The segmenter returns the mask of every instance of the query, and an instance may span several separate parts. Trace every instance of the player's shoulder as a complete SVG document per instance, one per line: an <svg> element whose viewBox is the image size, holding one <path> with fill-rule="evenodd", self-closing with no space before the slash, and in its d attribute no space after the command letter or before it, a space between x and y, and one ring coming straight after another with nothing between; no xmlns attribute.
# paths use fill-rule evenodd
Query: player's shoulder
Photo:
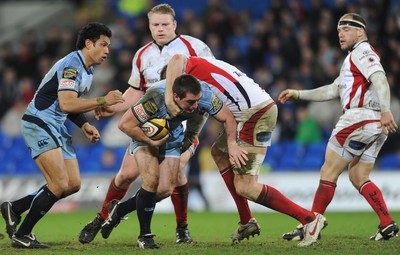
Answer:
<svg viewBox="0 0 400 255"><path fill-rule="evenodd" d="M76 76L81 74L85 68L83 57L83 55L80 55L78 50L70 53L56 62L53 66L51 72L57 72L60 74L62 73L64 78L65 73ZM89 73L93 73L93 67L91 67Z"/></svg>
<svg viewBox="0 0 400 255"><path fill-rule="evenodd" d="M378 54L372 46L367 42L363 42L354 49L351 53L353 61L355 61L362 62L367 61L371 58L378 58L379 60L379 56Z"/></svg>
<svg viewBox="0 0 400 255"><path fill-rule="evenodd" d="M141 55L146 52L149 52L152 48L152 47L154 44L153 40L152 42L150 42L146 44L137 50L135 54L135 58L139 57Z"/></svg>
<svg viewBox="0 0 400 255"><path fill-rule="evenodd" d="M57 61L56 65L61 66L67 66L74 67L78 67L83 65L83 58L81 61L81 59L83 56L80 57L78 51L74 51Z"/></svg>
<svg viewBox="0 0 400 255"><path fill-rule="evenodd" d="M212 101L213 98L215 94L214 92L209 86L206 82L202 81L200 81L201 88L202 92L202 96L201 101L205 101L209 102Z"/></svg>
<svg viewBox="0 0 400 255"><path fill-rule="evenodd" d="M178 36L189 41L196 41L203 42L199 39L189 35L185 35L182 34Z"/></svg>
<svg viewBox="0 0 400 255"><path fill-rule="evenodd" d="M185 40L189 42L192 46L202 46L206 45L203 41L195 37L187 35L179 35L179 37L181 40Z"/></svg>

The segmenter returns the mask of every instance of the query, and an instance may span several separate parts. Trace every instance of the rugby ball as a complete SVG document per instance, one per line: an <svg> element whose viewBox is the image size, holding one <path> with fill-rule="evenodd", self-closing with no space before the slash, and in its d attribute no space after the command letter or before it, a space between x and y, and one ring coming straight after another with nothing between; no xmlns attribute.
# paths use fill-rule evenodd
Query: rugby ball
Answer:
<svg viewBox="0 0 400 255"><path fill-rule="evenodd" d="M153 140L159 140L163 138L169 133L168 128L168 121L165 119L151 119L143 124L141 127L142 131L150 138Z"/></svg>

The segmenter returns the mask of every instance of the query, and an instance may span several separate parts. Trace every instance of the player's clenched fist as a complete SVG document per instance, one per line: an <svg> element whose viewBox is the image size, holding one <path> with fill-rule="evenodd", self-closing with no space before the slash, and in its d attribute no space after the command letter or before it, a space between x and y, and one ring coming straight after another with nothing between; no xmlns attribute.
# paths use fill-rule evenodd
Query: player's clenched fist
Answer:
<svg viewBox="0 0 400 255"><path fill-rule="evenodd" d="M122 96L122 92L121 92L118 90L114 90L109 92L108 92L106 96L97 98L98 104L101 106L110 106L118 103L122 103L125 101L123 97Z"/></svg>

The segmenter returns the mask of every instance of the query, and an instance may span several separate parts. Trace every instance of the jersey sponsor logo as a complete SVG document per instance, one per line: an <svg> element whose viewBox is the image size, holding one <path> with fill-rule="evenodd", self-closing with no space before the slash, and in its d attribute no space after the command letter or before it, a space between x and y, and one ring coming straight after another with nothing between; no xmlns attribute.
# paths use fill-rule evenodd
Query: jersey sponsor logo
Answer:
<svg viewBox="0 0 400 255"><path fill-rule="evenodd" d="M147 121L150 117L146 112L142 104L138 104L140 105L137 105L133 107L133 111L136 116L139 120L140 121L143 123Z"/></svg>
<svg viewBox="0 0 400 255"><path fill-rule="evenodd" d="M221 102L219 98L217 97L215 93L214 92L213 97L211 102L213 106L213 110L216 111L221 108Z"/></svg>
<svg viewBox="0 0 400 255"><path fill-rule="evenodd" d="M259 142L268 142L271 138L271 136L272 132L259 132L261 133L257 133L256 136L256 140Z"/></svg>
<svg viewBox="0 0 400 255"><path fill-rule="evenodd" d="M377 66L381 65L380 64L376 62L371 62L370 66L369 64L367 68L367 69Z"/></svg>
<svg viewBox="0 0 400 255"><path fill-rule="evenodd" d="M150 116L155 114L155 113L159 111L159 109L157 105L153 99L151 99L143 103L143 107L146 113L146 114L150 115Z"/></svg>
<svg viewBox="0 0 400 255"><path fill-rule="evenodd" d="M368 61L372 61L370 60L373 59L377 58L377 55L372 51L365 51L363 52L361 57L359 57L359 61L364 60L362 59L368 58Z"/></svg>
<svg viewBox="0 0 400 255"><path fill-rule="evenodd" d="M380 103L376 101L372 100L368 102L367 105L369 108L376 109L380 109Z"/></svg>
<svg viewBox="0 0 400 255"><path fill-rule="evenodd" d="M239 77L245 76L247 75L243 73L238 71L233 71L233 73L237 75Z"/></svg>
<svg viewBox="0 0 400 255"><path fill-rule="evenodd" d="M62 78L75 80L76 76L77 78L77 73L78 73L76 69L68 67L66 67L65 69L64 67Z"/></svg>
<svg viewBox="0 0 400 255"><path fill-rule="evenodd" d="M37 144L39 148L41 148L46 146L50 143L48 142L49 138L46 138L42 140L39 140L37 143Z"/></svg>
<svg viewBox="0 0 400 255"><path fill-rule="evenodd" d="M60 81L59 88L68 88L68 89L76 87L75 86L75 82L76 81L72 80L63 79Z"/></svg>

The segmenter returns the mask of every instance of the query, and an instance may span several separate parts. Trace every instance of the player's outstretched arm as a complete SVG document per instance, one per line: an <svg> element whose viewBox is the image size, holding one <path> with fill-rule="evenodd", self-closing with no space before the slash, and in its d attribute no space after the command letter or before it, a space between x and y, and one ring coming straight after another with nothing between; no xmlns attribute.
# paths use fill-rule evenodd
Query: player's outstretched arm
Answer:
<svg viewBox="0 0 400 255"><path fill-rule="evenodd" d="M87 99L78 97L78 93L74 91L58 91L58 97L59 101L61 110L66 113L81 113L90 111L100 106L110 106L115 104L124 102L122 94L119 90L115 90L108 92L106 96L100 97Z"/></svg>
<svg viewBox="0 0 400 255"><path fill-rule="evenodd" d="M96 109L95 108L94 114L95 118L99 120L102 117L108 117L113 115L118 112L124 112L130 108L134 104L143 96L144 92L140 90L135 89L131 87L129 87L124 93L122 96L124 100L124 102L115 104L110 106L100 107Z"/></svg>
<svg viewBox="0 0 400 255"><path fill-rule="evenodd" d="M333 83L328 85L322 86L318 88L309 90L301 90L287 89L281 92L279 96L278 95L278 100L283 104L289 100L296 100L315 101L319 102L323 101L327 101L336 98L340 97L339 90L339 76Z"/></svg>

